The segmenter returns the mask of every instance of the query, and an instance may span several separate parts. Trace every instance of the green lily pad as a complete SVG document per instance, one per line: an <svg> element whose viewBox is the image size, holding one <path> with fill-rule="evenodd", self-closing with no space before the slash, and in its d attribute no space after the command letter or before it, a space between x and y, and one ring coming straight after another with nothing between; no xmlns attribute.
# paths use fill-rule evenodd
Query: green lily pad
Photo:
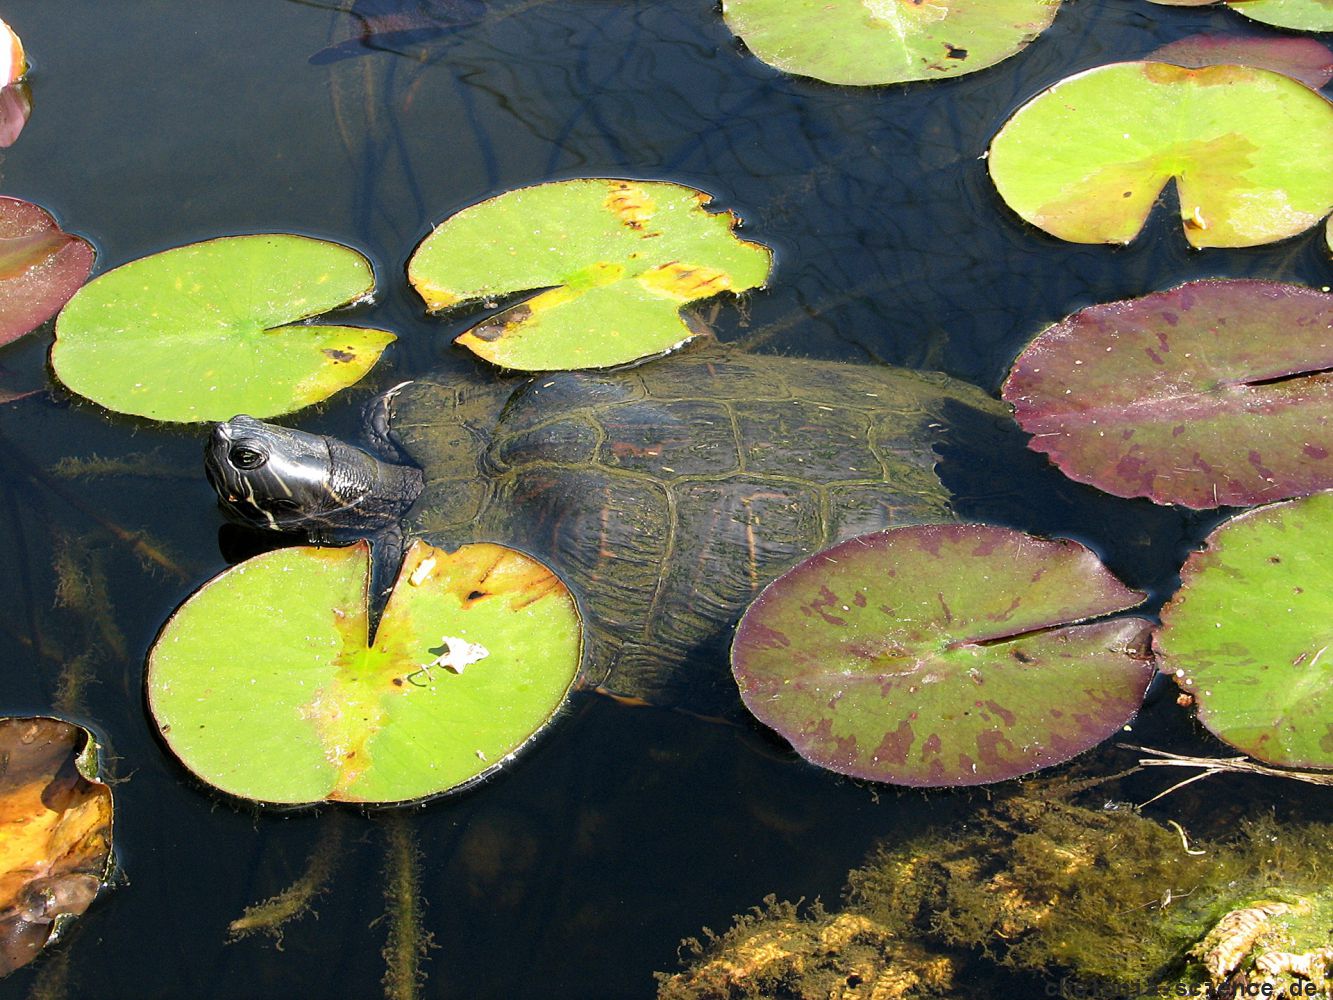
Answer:
<svg viewBox="0 0 1333 1000"><path fill-rule="evenodd" d="M1174 177L1187 240L1195 247L1233 247L1257 245L1292 236L1315 225L1333 206L1333 107L1323 97L1284 75L1233 64L1192 69L1159 62L1133 62L1103 66L1065 79L1018 109L993 140L988 154L990 175L1005 202L1025 220L1060 238L1081 243L1127 243L1138 234L1165 184Z"/></svg>
<svg viewBox="0 0 1333 1000"><path fill-rule="evenodd" d="M11 197L0 197L0 345L6 344L31 331L54 315L85 282L94 262L95 253L91 245L81 237L63 232L51 215L38 205Z"/></svg>
<svg viewBox="0 0 1333 1000"><path fill-rule="evenodd" d="M1039 334L1020 354L1001 390L1021 427L1033 436L1028 446L1047 455L1068 476L1119 496L1140 496L1195 508L1262 503L1333 488L1333 294L1302 286L1252 280L1203 280L1137 299L1089 306Z"/></svg>
<svg viewBox="0 0 1333 1000"><path fill-rule="evenodd" d="M165 421L222 421L241 411L263 417L282 414L322 400L362 378L395 336L384 331L359 327L315 325L298 322L371 295L376 281L364 255L338 244L285 233L222 238L171 249L124 265L96 278L74 296L59 315L50 362L57 376L67 387L110 409Z"/></svg>
<svg viewBox="0 0 1333 1000"><path fill-rule="evenodd" d="M759 59L779 69L837 84L872 85L959 76L991 66L1017 53L1049 26L1059 9L1060 0L932 0L928 3L897 0L723 0L723 13L729 27Z"/></svg>
<svg viewBox="0 0 1333 1000"><path fill-rule="evenodd" d="M1123 586L1082 545L1041 539L995 526L936 524L897 528L852 539L810 558L770 585L743 616L732 649L733 671L748 709L814 764L857 777L910 785L972 785L1007 779L1066 760L1118 731L1138 709L1154 671L1144 650L1149 623L1136 618L1072 624L1135 606L1144 596Z"/></svg>
<svg viewBox="0 0 1333 1000"><path fill-rule="evenodd" d="M1255 21L1274 26L1297 30L1326 32L1333 31L1333 0L1233 0L1225 5L1233 10Z"/></svg>
<svg viewBox="0 0 1333 1000"><path fill-rule="evenodd" d="M1250 510L1224 523L1210 535L1203 550L1192 554L1184 565L1181 588L1162 611L1162 625L1154 638L1163 666L1195 700L1200 721L1219 738L1247 754L1272 764L1302 768L1333 769L1333 543L1333 492Z"/></svg>
<svg viewBox="0 0 1333 1000"><path fill-rule="evenodd" d="M1298 80L1317 91L1333 79L1333 51L1314 39L1299 37L1272 37L1199 34L1183 38L1158 48L1148 55L1148 59L1193 68L1211 65L1237 64L1279 72Z"/></svg>
<svg viewBox="0 0 1333 1000"><path fill-rule="evenodd" d="M55 934L90 905L110 873L113 814L112 790L97 778L97 748L90 732L63 720L44 717L0 718L0 852L0 977L31 961Z"/></svg>
<svg viewBox="0 0 1333 1000"><path fill-rule="evenodd" d="M1255 21L1279 27L1309 31L1333 31L1333 0L1230 0L1225 6ZM1200 6L1213 4L1217 0L1150 0L1155 3L1171 6Z"/></svg>
<svg viewBox="0 0 1333 1000"><path fill-rule="evenodd" d="M202 587L169 620L150 653L147 684L150 710L168 746L199 778L234 796L270 803L303 804L329 800L370 803L407 802L455 789L499 768L542 729L560 706L576 675L581 652L580 619L565 585L535 560L500 546L479 543L448 552L419 541L409 549L372 643L369 639L369 546L363 542L347 548L290 548L271 552L231 568Z"/></svg>
<svg viewBox="0 0 1333 1000"><path fill-rule="evenodd" d="M456 342L496 365L519 370L562 370L611 366L666 353L696 336L678 313L682 305L726 291L737 292L762 286L771 268L771 252L761 245L738 239L732 231L739 221L730 213L710 214L703 210L709 195L678 184L584 178L509 191L445 219L420 245L408 263L408 278L433 312L474 300L489 300L523 291L546 289L465 332Z"/></svg>

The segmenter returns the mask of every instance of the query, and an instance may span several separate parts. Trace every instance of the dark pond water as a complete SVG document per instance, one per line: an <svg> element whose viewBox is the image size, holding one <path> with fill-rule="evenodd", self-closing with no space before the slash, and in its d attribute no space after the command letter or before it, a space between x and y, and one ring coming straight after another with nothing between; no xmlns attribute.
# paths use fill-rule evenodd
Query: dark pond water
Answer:
<svg viewBox="0 0 1333 1000"><path fill-rule="evenodd" d="M1258 251L1191 253L1164 212L1129 250L1062 245L1025 227L996 200L978 157L1006 115L1036 91L1077 70L1138 55L1199 29L1239 30L1235 14L1119 0L1070 0L1049 32L1019 57L978 75L936 84L848 90L781 76L740 50L709 0L494 0L475 24L322 65L309 57L356 32L350 19L313 0L165 3L158 0L9 0L3 12L32 53L34 115L19 141L0 158L0 191L39 202L98 245L100 270L167 247L222 234L285 229L345 241L374 258L381 292L353 319L395 329L402 338L364 385L296 418L302 427L353 433L360 402L393 382L439 365L465 366L448 345L458 328L425 318L402 278L406 256L435 221L496 191L549 179L593 174L668 179L702 187L745 218L747 235L777 248L773 287L715 316L723 339L762 334L769 352L939 368L993 391L1022 342L1075 308L1220 273L1326 282L1328 265L1314 234ZM963 815L985 796L878 790L814 771L762 730L589 698L575 702L547 738L508 773L476 790L393 818L346 811L257 814L217 800L166 757L144 716L142 658L169 610L226 564L217 540L221 521L200 470L200 433L116 417L54 389L0 407L0 709L11 714L64 710L101 733L117 784L116 848L127 882L96 904L57 956L0 982L0 997L368 997L382 994L386 845L406 828L419 848L424 927L434 936L424 997L651 997L653 971L675 969L678 942L773 894L831 900L872 843ZM1126 581L1164 599L1181 559L1216 519L1101 496L1003 448L950 474L964 512L1088 541ZM285 888L336 834L336 866L315 918L289 925L280 951L262 936L227 944L227 925L249 904ZM1161 691L1136 729L1139 740L1212 752ZM50 328L0 352L0 377L43 385ZM1167 801L1203 812L1260 792L1242 779L1215 779ZM108 460L100 476L70 477L71 458ZM1126 753L1101 749L1108 770L1129 763ZM1142 799L1175 778L1144 779ZM1301 791L1305 811L1329 805ZM1253 808L1283 807L1271 791Z"/></svg>

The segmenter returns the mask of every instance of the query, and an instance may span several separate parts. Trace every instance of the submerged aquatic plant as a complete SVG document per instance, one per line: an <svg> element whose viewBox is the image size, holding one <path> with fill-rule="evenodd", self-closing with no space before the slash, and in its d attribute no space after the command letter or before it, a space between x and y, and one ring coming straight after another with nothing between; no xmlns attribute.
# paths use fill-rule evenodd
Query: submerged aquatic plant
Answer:
<svg viewBox="0 0 1333 1000"><path fill-rule="evenodd" d="M804 990L837 969L850 997L933 995L958 969L968 970L961 983L982 981L1001 968L1044 978L1063 976L1082 995L1115 995L1143 988L1222 982L1238 970L1248 974L1280 966L1284 954L1316 963L1333 911L1327 856L1329 824L1283 825L1268 819L1244 822L1226 842L1203 843L1187 838L1177 823L1159 824L1129 809L1089 808L1076 803L1079 784L1061 780L1032 783L1002 796L963 827L949 823L903 844L875 851L864 866L849 873L845 908L829 914L817 906L802 918L790 904L766 903L721 937L712 936L685 973L660 979L659 999L827 995ZM899 993L875 994L863 988L885 967L916 975ZM944 982L924 983L925 969L940 969Z"/></svg>

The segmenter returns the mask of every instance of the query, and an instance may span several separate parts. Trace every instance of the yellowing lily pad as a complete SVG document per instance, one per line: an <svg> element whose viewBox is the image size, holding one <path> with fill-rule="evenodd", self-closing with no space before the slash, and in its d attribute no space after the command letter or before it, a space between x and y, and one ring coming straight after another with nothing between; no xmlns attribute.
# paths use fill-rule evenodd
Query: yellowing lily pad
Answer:
<svg viewBox="0 0 1333 1000"><path fill-rule="evenodd" d="M84 285L59 315L51 361L55 373L67 387L112 410L161 420L186 422L224 420L239 412L272 417L319 401L362 378L395 336L379 329L307 324L298 322L369 296L376 285L370 264L362 254L338 244L286 233L223 238L175 248L123 265Z"/></svg>
<svg viewBox="0 0 1333 1000"><path fill-rule="evenodd" d="M1022 106L996 135L989 150L989 172L1004 201L1023 218L1059 238L1082 243L1127 243L1137 235L1167 181L1175 180L1186 237L1195 247L1234 247L1264 244L1300 233L1318 223L1333 205L1333 107L1323 97L1284 75L1260 69L1230 65L1189 68L1151 61L1107 65L1067 78Z"/></svg>
<svg viewBox="0 0 1333 1000"><path fill-rule="evenodd" d="M1333 492L1250 510L1228 521L1210 535L1203 550L1191 555L1183 570L1181 588L1162 611L1162 625L1155 637L1163 667L1196 702L1199 720L1220 739L1261 760L1292 767L1333 769Z"/></svg>
<svg viewBox="0 0 1333 1000"><path fill-rule="evenodd" d="M545 289L469 330L456 341L497 366L522 370L562 370L611 366L661 354L682 345L695 335L678 313L682 305L726 291L738 292L762 286L770 270L772 253L764 246L738 239L732 231L739 221L730 213L710 214L703 209L710 196L679 184L585 178L513 190L466 209L441 223L420 245L408 263L408 277L431 311L538 289Z"/></svg>
<svg viewBox="0 0 1333 1000"><path fill-rule="evenodd" d="M165 626L150 655L147 685L150 710L168 747L201 779L231 795L263 802L295 804L329 800L374 803L407 802L455 789L499 768L543 728L561 704L578 671L581 648L580 621L572 597L555 575L534 560L501 546L477 543L449 552L417 541L407 554L373 640L369 637L369 546L364 542L345 548L287 548L259 556L222 573L190 598Z"/></svg>
<svg viewBox="0 0 1333 1000"><path fill-rule="evenodd" d="M747 708L814 764L858 777L910 785L973 785L1007 779L1067 760L1117 731L1138 709L1153 673L1146 646L1149 623L1135 617L1078 624L1138 604L1144 596L1121 585L1086 548L1072 542L1045 540L991 525L916 525L860 536L813 556L770 585L744 614L732 648L733 670Z"/></svg>
<svg viewBox="0 0 1333 1000"><path fill-rule="evenodd" d="M723 13L728 25L761 60L779 69L837 84L872 85L957 76L986 68L1018 52L1050 25L1058 10L1060 0L723 0Z"/></svg>
<svg viewBox="0 0 1333 1000"><path fill-rule="evenodd" d="M54 934L88 907L100 890L111 869L113 806L110 788L97 779L96 745L88 731L57 718L0 718L0 886L0 977L31 961Z"/></svg>

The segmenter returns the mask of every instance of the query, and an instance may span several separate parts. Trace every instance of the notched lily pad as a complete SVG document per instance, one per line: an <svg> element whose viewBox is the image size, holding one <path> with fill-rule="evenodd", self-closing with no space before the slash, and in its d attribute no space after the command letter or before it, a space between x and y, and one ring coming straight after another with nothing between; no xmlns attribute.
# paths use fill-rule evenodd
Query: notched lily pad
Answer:
<svg viewBox="0 0 1333 1000"><path fill-rule="evenodd" d="M1237 64L1282 73L1318 90L1333 79L1333 51L1314 39L1298 37L1273 37L1199 34L1183 38L1161 47L1149 54L1148 59L1193 68L1212 65Z"/></svg>
<svg viewBox="0 0 1333 1000"><path fill-rule="evenodd" d="M914 525L855 538L808 559L766 589L742 618L732 650L733 670L747 707L812 763L858 777L910 785L972 785L1007 779L1064 761L1101 741L1125 724L1138 708L1153 673L1146 650L1148 622L1135 618L1076 624L1137 605L1144 596L1121 585L1087 549L1073 542L1045 540L991 525Z"/></svg>
<svg viewBox="0 0 1333 1000"><path fill-rule="evenodd" d="M935 0L911 2L900 0L723 0L723 13L728 25L758 58L779 69L837 84L873 85L956 76L984 69L1018 52L1048 27L1059 9L1059 0Z"/></svg>
<svg viewBox="0 0 1333 1000"><path fill-rule="evenodd" d="M458 788L498 768L543 728L561 704L578 671L581 647L580 619L566 587L546 567L508 548L487 544L467 545L452 553L418 541L408 551L372 644L369 639L369 548L364 542L347 548L287 548L252 559L221 574L194 594L167 623L149 655L149 707L167 745L196 776L231 795L269 803L306 804L329 800L370 803L407 802Z"/></svg>
<svg viewBox="0 0 1333 1000"><path fill-rule="evenodd" d="M419 246L408 263L408 278L433 313L466 302L491 300L529 290L546 289L484 321L456 341L496 365L519 370L562 370L611 366L665 353L695 336L680 315L680 306L726 291L738 292L762 286L771 268L771 252L761 245L738 239L732 230L739 222L731 213L708 214L703 208L711 196L678 184L584 178L509 191L445 219Z"/></svg>
<svg viewBox="0 0 1333 1000"><path fill-rule="evenodd" d="M1199 719L1215 735L1248 755L1281 766L1333 770L1333 493L1320 494L1248 511L1222 524L1185 563L1180 590L1162 611L1162 625L1154 638L1164 671L1173 674L1184 691L1194 698Z"/></svg>
<svg viewBox="0 0 1333 1000"><path fill-rule="evenodd" d="M1186 237L1194 247L1233 247L1259 245L1295 235L1315 225L1333 206L1333 107L1323 97L1286 76L1264 70L1231 65L1190 68L1150 61L1105 65L1065 79L1019 108L995 137L988 152L991 177L1005 202L1025 220L1060 238L1081 243L1128 243L1137 235L1166 183L1174 178Z"/></svg>
<svg viewBox="0 0 1333 1000"><path fill-rule="evenodd" d="M1018 357L1001 391L1022 428L1033 436L1028 447L1047 454L1066 475L1119 496L1141 496L1195 508L1254 504L1306 494L1333 486L1333 295L1303 286L1251 280L1203 280L1141 298L1087 307L1039 334Z"/></svg>
<svg viewBox="0 0 1333 1000"><path fill-rule="evenodd" d="M0 976L28 963L70 920L84 912L98 893L111 868L113 806L110 788L97 779L96 745L87 730L55 718L0 718L0 853Z"/></svg>
<svg viewBox="0 0 1333 1000"><path fill-rule="evenodd" d="M86 281L96 254L91 245L79 236L63 232L52 216L38 205L15 198L0 196L0 346L9 343L34 329L54 315Z"/></svg>
<svg viewBox="0 0 1333 1000"><path fill-rule="evenodd" d="M58 317L51 363L63 384L109 409L165 421L223 421L239 411L269 417L315 403L356 382L372 367L394 336L382 330L299 322L370 296L376 282L366 257L340 244L287 234L268 234L222 238L175 248L134 261L97 277L72 298Z"/></svg>

